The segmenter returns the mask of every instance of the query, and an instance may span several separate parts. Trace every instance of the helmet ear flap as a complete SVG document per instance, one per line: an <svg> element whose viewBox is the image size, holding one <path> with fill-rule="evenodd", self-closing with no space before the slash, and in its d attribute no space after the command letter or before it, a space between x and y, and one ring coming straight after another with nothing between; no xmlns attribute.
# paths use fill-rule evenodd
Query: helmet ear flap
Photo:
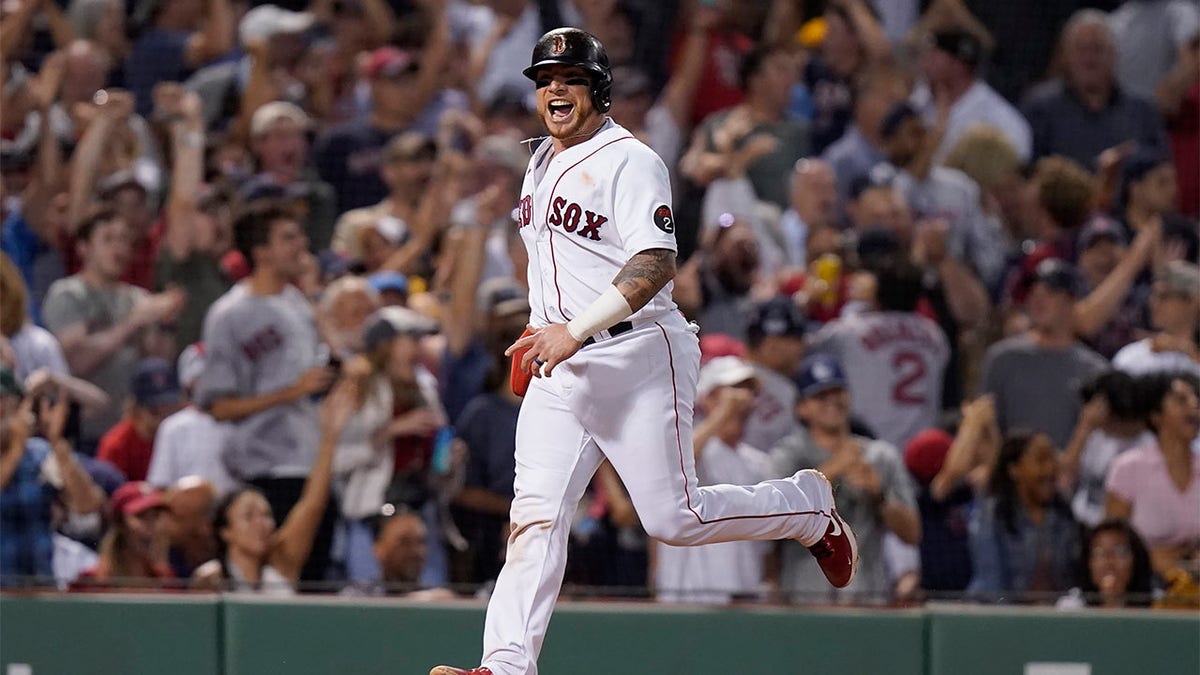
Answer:
<svg viewBox="0 0 1200 675"><path fill-rule="evenodd" d="M612 79L610 73L598 73L594 76L591 91L591 96L594 107L601 113L607 113L611 107L611 95Z"/></svg>

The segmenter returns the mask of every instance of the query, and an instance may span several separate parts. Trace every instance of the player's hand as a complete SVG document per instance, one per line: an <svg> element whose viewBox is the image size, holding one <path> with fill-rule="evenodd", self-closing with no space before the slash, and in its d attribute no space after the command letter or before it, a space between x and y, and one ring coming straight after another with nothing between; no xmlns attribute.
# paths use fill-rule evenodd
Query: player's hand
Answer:
<svg viewBox="0 0 1200 675"><path fill-rule="evenodd" d="M579 350L583 344L571 335L564 324L552 324L538 330L530 326L531 334L517 340L505 352L506 357L521 349L528 348L520 364L521 369L526 372L531 372L534 377L550 377L554 368Z"/></svg>

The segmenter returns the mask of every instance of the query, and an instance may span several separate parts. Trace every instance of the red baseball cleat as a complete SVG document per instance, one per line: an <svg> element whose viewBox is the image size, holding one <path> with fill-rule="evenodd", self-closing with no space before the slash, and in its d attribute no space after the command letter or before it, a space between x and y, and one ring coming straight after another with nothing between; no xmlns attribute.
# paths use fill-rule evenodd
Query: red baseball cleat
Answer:
<svg viewBox="0 0 1200 675"><path fill-rule="evenodd" d="M429 675L493 675L492 671L485 667L480 667L467 670L443 665L434 667L431 671Z"/></svg>
<svg viewBox="0 0 1200 675"><path fill-rule="evenodd" d="M825 533L815 544L808 547L829 582L837 588L843 588L850 584L856 573L859 558L856 537L848 524L843 520L835 509L831 509L831 521Z"/></svg>

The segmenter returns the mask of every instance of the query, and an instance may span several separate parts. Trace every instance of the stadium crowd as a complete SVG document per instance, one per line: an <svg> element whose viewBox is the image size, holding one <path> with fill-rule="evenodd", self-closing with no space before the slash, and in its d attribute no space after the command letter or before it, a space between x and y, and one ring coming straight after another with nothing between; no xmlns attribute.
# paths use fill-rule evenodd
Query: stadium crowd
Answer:
<svg viewBox="0 0 1200 675"><path fill-rule="evenodd" d="M933 598L1118 606L1197 606L1200 555L1200 13L1194 0L319 0L254 5L238 0L11 0L0 7L3 257L0 261L0 586L91 590L232 590L290 595L298 590L434 598L486 593L505 556L519 398L509 391L504 351L529 321L524 249L514 221L531 140L541 134L532 84L521 75L537 37L560 24L585 28L603 41L613 65L612 117L657 151L672 172L680 263L673 297L700 329L702 352L694 449L700 483L756 481L818 467L835 483L839 509L857 531L863 564L852 586L834 593L798 543L726 543L687 550L648 541L614 470L603 465L575 517L565 592L692 601L897 603Z"/></svg>

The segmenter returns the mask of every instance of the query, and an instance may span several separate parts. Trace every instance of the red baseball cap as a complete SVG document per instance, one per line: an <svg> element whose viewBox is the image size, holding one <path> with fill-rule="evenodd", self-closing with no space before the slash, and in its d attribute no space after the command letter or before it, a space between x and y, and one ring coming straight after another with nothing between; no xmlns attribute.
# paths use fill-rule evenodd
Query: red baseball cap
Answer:
<svg viewBox="0 0 1200 675"><path fill-rule="evenodd" d="M954 439L951 435L942 429L930 428L920 432L907 443L904 454L905 465L913 476L923 483L929 483L941 469Z"/></svg>
<svg viewBox="0 0 1200 675"><path fill-rule="evenodd" d="M370 79L376 79L382 77L391 78L409 72L414 72L419 68L415 57L411 52L390 46L379 48L372 52L368 59L365 71L366 76Z"/></svg>
<svg viewBox="0 0 1200 675"><path fill-rule="evenodd" d="M701 365L705 365L711 360L718 357L731 356L742 357L746 351L744 343L729 335L718 333L713 333L701 337L699 343L701 354Z"/></svg>
<svg viewBox="0 0 1200 675"><path fill-rule="evenodd" d="M164 507L166 506L159 491L147 482L141 481L126 482L113 493L110 502L110 507L113 514L136 515L150 509Z"/></svg>

